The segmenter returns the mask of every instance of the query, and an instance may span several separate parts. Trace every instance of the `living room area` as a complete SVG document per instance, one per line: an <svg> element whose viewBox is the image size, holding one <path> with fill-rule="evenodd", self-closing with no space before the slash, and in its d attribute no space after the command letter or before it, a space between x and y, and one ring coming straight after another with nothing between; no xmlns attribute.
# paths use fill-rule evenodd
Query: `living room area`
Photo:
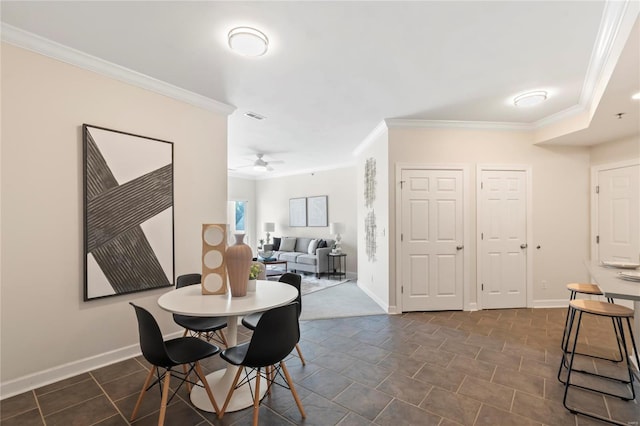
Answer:
<svg viewBox="0 0 640 426"><path fill-rule="evenodd" d="M269 232L269 243L274 244L274 238L280 244L285 237L296 237L305 243L310 240L326 240L333 246L337 235L331 233L333 224L340 232L340 258L330 259L326 255L332 251L332 247L318 250L319 276L314 271L315 267L295 271L302 275L303 310L301 319L311 319L385 313L384 309L357 285L357 259L358 253L356 207L357 197L355 184L343 184L347 182L355 183L357 166L339 167L332 170L316 171L288 176L254 178L238 176L231 172L228 179L229 223L235 223L236 203L243 203L243 229L239 231L245 233L245 241L252 249L258 260L261 245L267 244L267 232L264 228L265 223L273 223L273 230ZM326 202L326 215L319 224L326 226L290 226L290 201L322 196ZM307 254L306 257L314 257L315 249L313 254ZM284 268L281 264L272 268ZM277 275L269 279L278 279ZM289 271L296 268L289 266Z"/></svg>

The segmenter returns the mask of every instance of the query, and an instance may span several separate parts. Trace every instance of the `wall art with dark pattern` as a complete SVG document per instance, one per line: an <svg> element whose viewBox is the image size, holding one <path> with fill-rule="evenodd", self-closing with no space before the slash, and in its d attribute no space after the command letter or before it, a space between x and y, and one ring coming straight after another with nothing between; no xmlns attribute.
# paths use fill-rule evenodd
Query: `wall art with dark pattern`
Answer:
<svg viewBox="0 0 640 426"><path fill-rule="evenodd" d="M174 281L173 151L173 143L161 140L85 124L83 128L84 188L84 301L88 300L172 286Z"/></svg>

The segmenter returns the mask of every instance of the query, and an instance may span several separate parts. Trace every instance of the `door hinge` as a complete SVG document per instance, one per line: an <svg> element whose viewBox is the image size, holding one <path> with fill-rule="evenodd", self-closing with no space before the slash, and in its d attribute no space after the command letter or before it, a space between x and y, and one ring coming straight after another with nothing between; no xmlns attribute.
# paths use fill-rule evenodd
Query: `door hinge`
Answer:
<svg viewBox="0 0 640 426"><path fill-rule="evenodd" d="M484 285L482 282L481 287L481 291L484 291Z"/></svg>
<svg viewBox="0 0 640 426"><path fill-rule="evenodd" d="M403 189L403 184L406 182L403 180L400 181L401 189Z"/></svg>
<svg viewBox="0 0 640 426"><path fill-rule="evenodd" d="M481 240L483 240L483 233L481 233Z"/></svg>
<svg viewBox="0 0 640 426"><path fill-rule="evenodd" d="M403 286L401 286L401 294L403 294Z"/></svg>
<svg viewBox="0 0 640 426"><path fill-rule="evenodd" d="M600 235L596 236L596 244L599 244L599 236Z"/></svg>
<svg viewBox="0 0 640 426"><path fill-rule="evenodd" d="M481 189L483 189L483 182L481 182Z"/></svg>
<svg viewBox="0 0 640 426"><path fill-rule="evenodd" d="M599 194L599 185L597 185L595 189L596 194Z"/></svg>

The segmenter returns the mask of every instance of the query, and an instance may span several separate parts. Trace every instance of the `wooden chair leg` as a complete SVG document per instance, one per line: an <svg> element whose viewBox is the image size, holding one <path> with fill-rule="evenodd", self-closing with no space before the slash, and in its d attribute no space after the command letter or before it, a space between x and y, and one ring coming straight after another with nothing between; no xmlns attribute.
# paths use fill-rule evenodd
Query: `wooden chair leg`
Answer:
<svg viewBox="0 0 640 426"><path fill-rule="evenodd" d="M150 383L157 368L157 367L153 366L150 370L148 374L144 383L138 399L131 416L130 421L132 422L134 421L142 401L148 387Z"/></svg>
<svg viewBox="0 0 640 426"><path fill-rule="evenodd" d="M188 334L188 329L185 329L182 337L186 337Z"/></svg>
<svg viewBox="0 0 640 426"><path fill-rule="evenodd" d="M271 380L271 372L272 366L266 366L265 369L265 373L267 385L267 394L270 395L271 395L271 386L269 386L269 384Z"/></svg>
<svg viewBox="0 0 640 426"><path fill-rule="evenodd" d="M222 341L224 345L224 346L228 348L228 344L224 332L221 330L216 331L218 332L219 336Z"/></svg>
<svg viewBox="0 0 640 426"><path fill-rule="evenodd" d="M258 426L259 409L260 401L260 379L261 375L260 372L260 368L256 369L255 384L254 400L253 415L253 426Z"/></svg>
<svg viewBox="0 0 640 426"><path fill-rule="evenodd" d="M300 347L298 343L297 342L295 347L299 356L300 359L303 366L306 366L306 363L301 351Z"/></svg>
<svg viewBox="0 0 640 426"><path fill-rule="evenodd" d="M298 395L285 364L284 361L280 361L280 365L287 381L294 399L303 419L306 418L306 414L300 400Z"/></svg>
<svg viewBox="0 0 640 426"><path fill-rule="evenodd" d="M243 367L238 367L238 370L234 378L234 380L229 390L224 404L218 416L220 418L222 418L225 413L226 409L235 390L235 388L239 380Z"/></svg>
<svg viewBox="0 0 640 426"><path fill-rule="evenodd" d="M195 368L198 375L203 384L208 396L217 415L220 416L220 410L215 399L210 387L207 381L204 373L198 360L195 364Z"/></svg>
<svg viewBox="0 0 640 426"><path fill-rule="evenodd" d="M171 374L169 369L165 374L164 382L163 386L161 404L159 418L158 422L158 426L163 426L166 412L168 397L170 390L170 380Z"/></svg>
<svg viewBox="0 0 640 426"><path fill-rule="evenodd" d="M189 378L187 364L183 364L183 370L185 377L185 381L188 393L192 392L191 391L191 384L189 380L187 379Z"/></svg>

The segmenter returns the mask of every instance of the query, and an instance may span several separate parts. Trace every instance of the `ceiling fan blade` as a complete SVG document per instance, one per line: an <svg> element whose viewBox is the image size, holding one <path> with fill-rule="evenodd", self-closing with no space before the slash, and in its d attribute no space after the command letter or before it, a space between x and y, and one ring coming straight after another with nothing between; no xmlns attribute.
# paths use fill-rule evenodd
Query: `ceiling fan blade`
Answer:
<svg viewBox="0 0 640 426"><path fill-rule="evenodd" d="M281 164L286 162L283 160L268 160L270 161L266 161L270 164Z"/></svg>
<svg viewBox="0 0 640 426"><path fill-rule="evenodd" d="M269 166L267 166L266 170L268 171L272 171L274 170L273 167Z"/></svg>

